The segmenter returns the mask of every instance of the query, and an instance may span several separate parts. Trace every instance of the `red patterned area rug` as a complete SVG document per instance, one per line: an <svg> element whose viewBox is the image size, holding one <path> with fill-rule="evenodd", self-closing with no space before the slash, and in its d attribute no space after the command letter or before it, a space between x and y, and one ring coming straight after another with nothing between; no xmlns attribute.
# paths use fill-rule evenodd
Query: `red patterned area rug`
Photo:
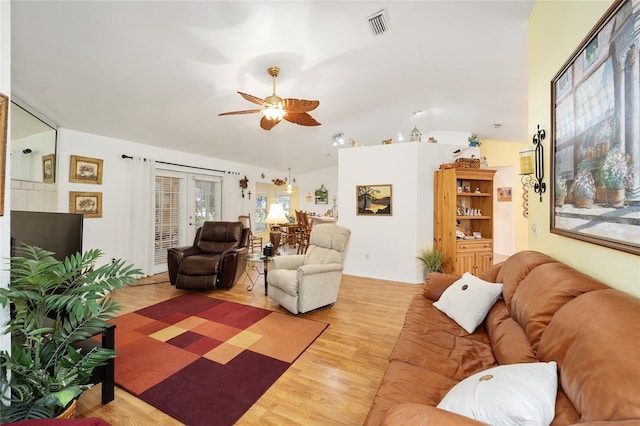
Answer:
<svg viewBox="0 0 640 426"><path fill-rule="evenodd" d="M116 318L116 384L173 417L190 426L211 425L233 425L315 340L328 325L323 323L195 294L186 294Z"/></svg>

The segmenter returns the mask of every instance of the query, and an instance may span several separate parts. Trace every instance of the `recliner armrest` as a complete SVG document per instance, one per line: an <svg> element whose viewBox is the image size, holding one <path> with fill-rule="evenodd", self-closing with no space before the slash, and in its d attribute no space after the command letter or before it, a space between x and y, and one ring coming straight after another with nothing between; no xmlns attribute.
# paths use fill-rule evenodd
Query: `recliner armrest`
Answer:
<svg viewBox="0 0 640 426"><path fill-rule="evenodd" d="M171 285L176 285L176 282L180 263L181 263L184 258L189 256L194 255L200 252L199 248L196 246L184 246L180 247L169 248L167 251L167 262L169 277Z"/></svg>
<svg viewBox="0 0 640 426"><path fill-rule="evenodd" d="M338 263L331 263L327 264L312 264L300 266L297 270L304 275L310 275L328 272L343 271L343 265Z"/></svg>
<svg viewBox="0 0 640 426"><path fill-rule="evenodd" d="M304 265L305 255L287 255L283 256L276 256L271 259L273 269L280 269L295 270Z"/></svg>

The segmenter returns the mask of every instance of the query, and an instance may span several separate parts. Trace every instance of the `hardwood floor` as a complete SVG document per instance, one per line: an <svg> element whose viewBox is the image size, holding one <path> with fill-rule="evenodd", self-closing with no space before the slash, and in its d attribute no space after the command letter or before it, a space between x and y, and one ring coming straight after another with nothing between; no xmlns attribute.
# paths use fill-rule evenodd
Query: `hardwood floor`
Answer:
<svg viewBox="0 0 640 426"><path fill-rule="evenodd" d="M363 423L388 362L388 357L395 344L404 320L406 309L411 298L422 291L423 286L344 275L338 300L333 306L299 316L331 324L323 333L238 422L238 425L358 425ZM183 424L117 387L114 401L106 405L100 403L101 384L81 395L78 406L78 417L99 417L114 425L179 425ZM123 306L120 315L183 294L183 290L177 290L167 283L131 286L114 294ZM212 297L281 312L287 312L266 296L262 276L252 292L247 291L248 279L245 275L232 289L207 292Z"/></svg>

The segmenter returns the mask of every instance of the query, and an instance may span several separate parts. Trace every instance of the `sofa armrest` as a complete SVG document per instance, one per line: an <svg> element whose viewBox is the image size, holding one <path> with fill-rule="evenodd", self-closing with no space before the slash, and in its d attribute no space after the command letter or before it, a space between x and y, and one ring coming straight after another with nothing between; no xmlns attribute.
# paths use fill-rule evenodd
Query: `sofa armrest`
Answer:
<svg viewBox="0 0 640 426"><path fill-rule="evenodd" d="M444 410L428 405L417 403L401 403L391 408L385 416L381 424L383 426L398 426L402 425L423 426L480 426L486 424L467 417Z"/></svg>
<svg viewBox="0 0 640 426"><path fill-rule="evenodd" d="M440 273L429 273L425 279L425 283L423 287L423 296L433 301L437 301L445 290L452 284L460 278L459 275Z"/></svg>
<svg viewBox="0 0 640 426"><path fill-rule="evenodd" d="M305 255L285 255L283 256L276 256L271 259L272 265L272 269L279 269L296 270L304 264Z"/></svg>
<svg viewBox="0 0 640 426"><path fill-rule="evenodd" d="M216 288L232 288L241 274L245 270L246 264L246 257L248 253L248 247L233 247L235 248L228 249L219 255L218 266L218 270L216 278Z"/></svg>

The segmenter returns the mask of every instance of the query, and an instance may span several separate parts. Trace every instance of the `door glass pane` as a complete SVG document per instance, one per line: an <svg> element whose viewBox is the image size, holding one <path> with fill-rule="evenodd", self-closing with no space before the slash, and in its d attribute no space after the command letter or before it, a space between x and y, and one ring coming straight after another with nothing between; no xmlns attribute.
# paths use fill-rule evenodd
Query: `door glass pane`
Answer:
<svg viewBox="0 0 640 426"><path fill-rule="evenodd" d="M154 260L156 265L161 264L166 264L166 259L167 249L181 245L184 237L185 230L183 225L184 221L184 204L181 200L184 187L184 180L176 177L156 175L156 182L155 231L154 254Z"/></svg>
<svg viewBox="0 0 640 426"><path fill-rule="evenodd" d="M216 207L215 203L216 189L216 182L205 180L195 180L195 225L196 229L201 226L206 221L215 221L215 211Z"/></svg>
<svg viewBox="0 0 640 426"><path fill-rule="evenodd" d="M256 232L267 230L266 225L264 222L266 218L267 214L267 194L258 194L255 199L256 200L255 221L255 228Z"/></svg>
<svg viewBox="0 0 640 426"><path fill-rule="evenodd" d="M291 197L289 196L276 196L275 198L275 202L281 204L286 215L289 217L291 216L291 210L290 212L291 204Z"/></svg>

